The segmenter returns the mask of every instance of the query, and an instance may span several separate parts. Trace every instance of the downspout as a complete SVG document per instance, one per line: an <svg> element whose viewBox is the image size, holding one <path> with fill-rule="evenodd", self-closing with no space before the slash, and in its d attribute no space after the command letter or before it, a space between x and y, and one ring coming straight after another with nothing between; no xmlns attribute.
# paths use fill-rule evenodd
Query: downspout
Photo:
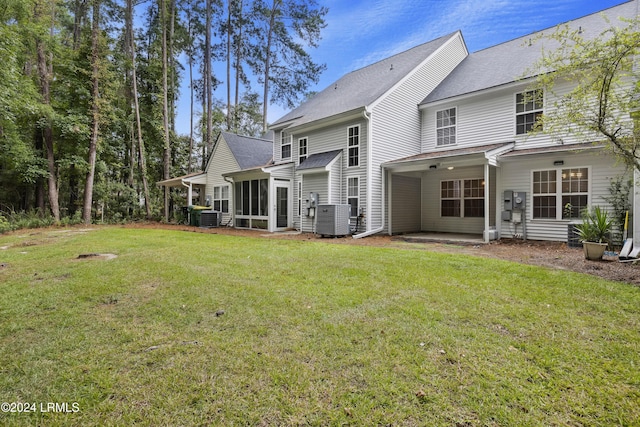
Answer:
<svg viewBox="0 0 640 427"><path fill-rule="evenodd" d="M371 142L372 138L372 126L371 113L366 106L362 114L367 123L367 191L367 209L366 213L371 219L372 205L372 146ZM385 205L384 200L384 188L385 184L383 167L381 165L382 181L382 185L381 216L382 222L380 227L353 236L354 239L366 237L381 232L384 228L384 209Z"/></svg>
<svg viewBox="0 0 640 427"><path fill-rule="evenodd" d="M381 212L382 225L375 229L367 231L366 232L354 235L353 236L354 239L357 239L366 237L382 232L384 228L385 214L385 199L386 177L386 172L385 168L381 164L382 184L382 188L381 195L382 199L381 204L382 211Z"/></svg>
<svg viewBox="0 0 640 427"><path fill-rule="evenodd" d="M231 203L230 202L231 213L230 211L231 221L232 227L236 228L235 227L235 183L232 178L229 178L225 176L222 178L227 182L231 184L231 189L230 187L229 195Z"/></svg>
<svg viewBox="0 0 640 427"><path fill-rule="evenodd" d="M372 193L372 146L371 142L372 128L371 111L370 113L365 106L363 113L363 116L367 122L367 160L367 214L371 217ZM380 169L382 174L381 181L381 223L380 227L359 234L353 235L354 239L364 238L381 232L383 231L385 222L385 187L386 183L385 176L386 172L383 165Z"/></svg>

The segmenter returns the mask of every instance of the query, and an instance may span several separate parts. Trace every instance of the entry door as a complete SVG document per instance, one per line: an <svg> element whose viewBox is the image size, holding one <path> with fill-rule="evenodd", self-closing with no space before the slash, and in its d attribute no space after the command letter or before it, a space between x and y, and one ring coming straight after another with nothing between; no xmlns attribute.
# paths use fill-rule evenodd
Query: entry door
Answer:
<svg viewBox="0 0 640 427"><path fill-rule="evenodd" d="M276 230L283 230L289 227L289 184L280 184L276 183Z"/></svg>

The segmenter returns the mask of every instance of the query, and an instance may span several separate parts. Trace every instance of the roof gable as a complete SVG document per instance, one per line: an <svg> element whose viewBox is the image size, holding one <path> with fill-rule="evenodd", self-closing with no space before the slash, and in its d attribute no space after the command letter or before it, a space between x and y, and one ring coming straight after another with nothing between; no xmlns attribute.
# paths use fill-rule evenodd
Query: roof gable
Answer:
<svg viewBox="0 0 640 427"><path fill-rule="evenodd" d="M533 77L531 70L542 55L542 49L551 50L558 48L558 43L548 39L535 39L542 34L555 32L556 26L535 33L512 40L468 55L445 80L424 99L421 105L496 87L515 82L524 78ZM636 1L629 2L565 23L572 28L581 28L583 32L583 37L588 39L596 37L610 26L620 24L619 17L633 17L636 13ZM606 15L610 23L602 16Z"/></svg>
<svg viewBox="0 0 640 427"><path fill-rule="evenodd" d="M251 169L256 167L263 166L270 164L273 156L273 145L272 141L264 139L242 136L222 131L221 136L227 144L232 154L236 160L241 170Z"/></svg>
<svg viewBox="0 0 640 427"><path fill-rule="evenodd" d="M420 65L458 32L436 39L347 74L313 97L278 120L271 126L276 129L280 125L289 124L296 126L312 122L369 106L385 94Z"/></svg>

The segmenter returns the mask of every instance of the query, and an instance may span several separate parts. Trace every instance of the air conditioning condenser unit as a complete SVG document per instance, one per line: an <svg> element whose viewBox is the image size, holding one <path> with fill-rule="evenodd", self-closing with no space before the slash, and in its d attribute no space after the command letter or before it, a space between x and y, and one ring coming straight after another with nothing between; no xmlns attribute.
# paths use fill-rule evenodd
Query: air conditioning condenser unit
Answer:
<svg viewBox="0 0 640 427"><path fill-rule="evenodd" d="M350 228L349 224L350 210L351 206L348 204L327 204L323 205L318 205L316 211L316 234L324 236L345 236L350 234Z"/></svg>

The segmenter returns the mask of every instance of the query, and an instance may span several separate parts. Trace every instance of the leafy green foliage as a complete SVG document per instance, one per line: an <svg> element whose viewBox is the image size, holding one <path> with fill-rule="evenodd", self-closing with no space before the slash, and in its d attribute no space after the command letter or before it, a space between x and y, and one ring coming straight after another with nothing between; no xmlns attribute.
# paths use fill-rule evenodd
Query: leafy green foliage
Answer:
<svg viewBox="0 0 640 427"><path fill-rule="evenodd" d="M614 221L607 211L599 206L594 207L589 209L585 209L582 215L582 223L575 226L581 241L601 243L609 243L610 239L610 235Z"/></svg>
<svg viewBox="0 0 640 427"><path fill-rule="evenodd" d="M231 2L231 26L223 15L229 3L211 0L212 62L225 60L226 35L232 36L231 59L238 78L236 102L229 107L220 100L212 100L211 118L207 118L203 79L193 81L194 129L193 140L176 133L176 110L182 81L190 71L202 75L204 69L205 3L201 0L166 3L165 21L161 19L158 2L135 3L131 15L134 29L129 32L124 17L129 16L125 2L101 1L96 46L97 56L92 56L93 3L84 1L6 0L0 7L0 177L0 205L20 211L58 211L59 218L75 218L78 209L84 209L84 189L93 163L89 158L94 120L94 104L99 112L95 185L90 209L94 217L113 214L116 221L140 218L139 200L144 191L144 177L149 181L147 202L162 203L161 188L152 184L163 178L164 151L162 37L164 27L168 36L168 82L167 87L171 176L178 176L204 166L213 146L204 141L209 121L212 138L221 130L256 136L261 133L265 103L251 86L263 72L266 49L263 29L273 5L262 1ZM275 41L268 51L273 59L270 97L290 106L305 92L309 82L316 81L322 66L315 65L305 48L317 45L326 12L315 0L276 0L274 11L278 24L274 27ZM140 107L141 129L138 133L134 111L132 46L135 46L137 101ZM184 194L177 192L171 196L176 205L183 204ZM222 77L211 74L214 89L224 83ZM94 103L93 81L98 81L99 93ZM190 60L189 71L181 61L185 54ZM226 121L228 113L234 117L230 127ZM145 147L140 159L140 139ZM158 212L153 206L152 218Z"/></svg>
<svg viewBox="0 0 640 427"><path fill-rule="evenodd" d="M631 212L631 191L633 187L633 177L618 176L610 180L609 195L603 198L611 205L613 219L617 228L616 232L613 237L614 243L620 245L623 243L623 231L627 217Z"/></svg>
<svg viewBox="0 0 640 427"><path fill-rule="evenodd" d="M545 111L542 121L543 130L562 140L571 135L582 142L598 142L604 140L610 149L633 169L640 170L640 142L629 113L640 109L640 74L634 63L640 51L640 33L637 29L639 22L635 20L624 20L611 24L609 28L594 38L583 38L582 29L571 29L567 26L559 27L557 31L547 37L549 41L557 43L558 48L545 50L543 57L536 67L538 75L534 85L544 88L551 95L552 103ZM564 85L567 81L578 83L567 92Z"/></svg>
<svg viewBox="0 0 640 427"><path fill-rule="evenodd" d="M9 222L1 213L0 216L0 234L7 232L12 230L11 224Z"/></svg>

